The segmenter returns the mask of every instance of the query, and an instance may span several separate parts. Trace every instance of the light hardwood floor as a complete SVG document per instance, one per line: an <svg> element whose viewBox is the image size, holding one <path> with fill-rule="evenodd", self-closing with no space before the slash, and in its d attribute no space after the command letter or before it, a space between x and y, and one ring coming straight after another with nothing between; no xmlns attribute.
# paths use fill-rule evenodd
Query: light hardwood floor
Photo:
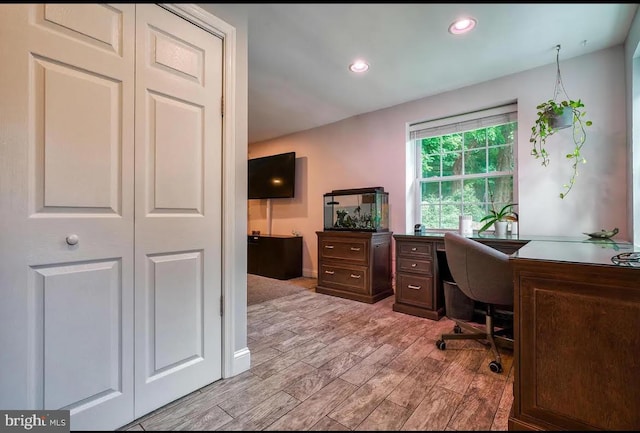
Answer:
<svg viewBox="0 0 640 433"><path fill-rule="evenodd" d="M490 371L488 365L492 358L491 351L479 342L449 340L445 351L437 350L435 343L441 333L451 333L454 323L446 318L434 321L392 311L393 296L372 305L316 293L310 290L248 307L248 346L251 352L251 369L237 376L215 382L128 425L122 430L298 430L390 430L507 430L507 421L513 398L513 354L502 350L504 371L498 375Z"/></svg>

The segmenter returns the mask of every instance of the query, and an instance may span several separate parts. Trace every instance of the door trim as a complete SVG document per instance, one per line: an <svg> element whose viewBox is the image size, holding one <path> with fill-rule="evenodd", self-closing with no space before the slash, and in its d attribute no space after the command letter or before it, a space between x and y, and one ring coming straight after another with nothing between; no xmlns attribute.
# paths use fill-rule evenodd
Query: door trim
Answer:
<svg viewBox="0 0 640 433"><path fill-rule="evenodd" d="M246 328L246 313L244 321L240 322L239 310L243 306L235 297L237 292L232 288L239 287L243 279L240 271L245 272L238 265L240 254L247 246L236 237L237 226L236 207L238 203L236 192L236 85L236 28L194 4L159 4L159 5L223 40L223 88L224 114L222 123L223 133L223 164L222 194L223 198L222 219L222 283L221 290L223 299L222 336L222 375L224 379L250 369L250 352L246 346L237 350L233 349L236 339L247 333L238 332L238 323L244 323ZM244 248L240 252L240 245Z"/></svg>

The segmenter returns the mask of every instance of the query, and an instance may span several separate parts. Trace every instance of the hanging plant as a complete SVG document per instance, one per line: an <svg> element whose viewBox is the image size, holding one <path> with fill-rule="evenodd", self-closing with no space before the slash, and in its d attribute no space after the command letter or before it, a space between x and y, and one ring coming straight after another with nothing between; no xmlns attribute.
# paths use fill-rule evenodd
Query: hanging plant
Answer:
<svg viewBox="0 0 640 433"><path fill-rule="evenodd" d="M586 132L585 128L592 125L591 121L585 119L584 105L580 99L574 100L569 98L564 88L561 77L559 63L559 55L560 45L556 45L557 55L556 60L557 72L553 98L537 106L537 118L533 127L530 139L532 146L531 154L537 159L542 158L542 166L547 166L549 162L549 154L546 148L546 140L556 132L567 127L573 127L573 137L574 147L572 152L566 154L566 158L571 161L572 172L568 183L562 186L566 189L559 195L561 199L565 198L574 185L578 172L578 163L587 163L580 152L586 140ZM558 100L561 91L566 99Z"/></svg>

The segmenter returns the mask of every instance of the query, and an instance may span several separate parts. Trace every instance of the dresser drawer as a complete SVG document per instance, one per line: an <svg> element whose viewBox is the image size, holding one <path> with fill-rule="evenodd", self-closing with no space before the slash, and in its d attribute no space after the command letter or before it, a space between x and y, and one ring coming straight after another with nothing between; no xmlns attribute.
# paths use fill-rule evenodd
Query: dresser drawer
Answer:
<svg viewBox="0 0 640 433"><path fill-rule="evenodd" d="M412 305L429 309L433 309L433 278L429 276L423 277L398 273L396 283L396 296L397 302Z"/></svg>
<svg viewBox="0 0 640 433"><path fill-rule="evenodd" d="M343 260L348 260L352 262L367 265L369 254L369 244L368 240L355 239L351 240L349 239L345 240L337 238L323 238L320 242L319 249L320 259L324 260L328 259Z"/></svg>
<svg viewBox="0 0 640 433"><path fill-rule="evenodd" d="M417 260L413 258L399 257L397 259L397 272L413 272L420 273L428 275L432 275L432 261L428 260Z"/></svg>
<svg viewBox="0 0 640 433"><path fill-rule="evenodd" d="M347 291L351 292L364 294L368 293L369 282L368 281L368 275L366 268L352 267L346 267L329 264L322 264L319 270L318 281L318 285Z"/></svg>
<svg viewBox="0 0 640 433"><path fill-rule="evenodd" d="M396 240L396 250L398 255L409 256L418 258L419 257L432 257L432 244L427 242L414 242L400 241Z"/></svg>

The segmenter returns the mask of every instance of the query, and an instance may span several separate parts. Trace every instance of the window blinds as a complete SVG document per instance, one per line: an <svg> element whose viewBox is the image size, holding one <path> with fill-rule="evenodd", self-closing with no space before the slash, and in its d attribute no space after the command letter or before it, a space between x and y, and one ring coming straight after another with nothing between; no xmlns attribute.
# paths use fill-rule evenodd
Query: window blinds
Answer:
<svg viewBox="0 0 640 433"><path fill-rule="evenodd" d="M517 103L507 105L460 115L411 124L409 127L410 140L414 140L456 133L513 122L517 120Z"/></svg>

